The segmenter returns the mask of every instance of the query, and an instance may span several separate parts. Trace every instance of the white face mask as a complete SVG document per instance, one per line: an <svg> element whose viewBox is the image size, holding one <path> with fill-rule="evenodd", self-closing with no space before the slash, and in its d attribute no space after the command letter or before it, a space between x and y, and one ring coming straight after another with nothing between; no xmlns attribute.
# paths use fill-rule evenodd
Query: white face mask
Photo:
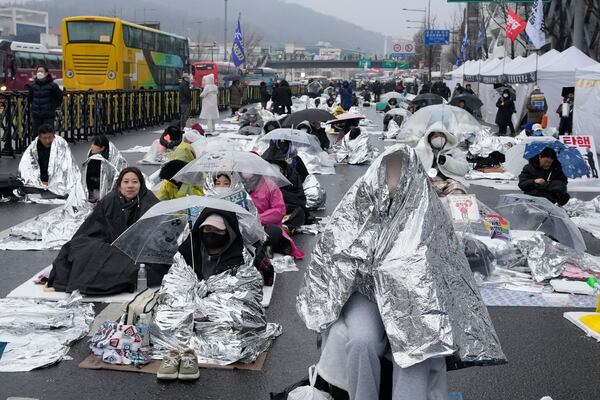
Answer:
<svg viewBox="0 0 600 400"><path fill-rule="evenodd" d="M226 194L229 190L229 188L225 187L214 187L214 191L219 195L221 195Z"/></svg>
<svg viewBox="0 0 600 400"><path fill-rule="evenodd" d="M507 94L503 94L504 99L505 98L508 98L510 96Z"/></svg>
<svg viewBox="0 0 600 400"><path fill-rule="evenodd" d="M41 72L37 72L36 76L38 80L39 78L40 80L45 78L46 77L46 73Z"/></svg>
<svg viewBox="0 0 600 400"><path fill-rule="evenodd" d="M431 144L432 148L438 149L442 149L445 145L446 143L446 139L443 137L436 137L432 139L431 140Z"/></svg>

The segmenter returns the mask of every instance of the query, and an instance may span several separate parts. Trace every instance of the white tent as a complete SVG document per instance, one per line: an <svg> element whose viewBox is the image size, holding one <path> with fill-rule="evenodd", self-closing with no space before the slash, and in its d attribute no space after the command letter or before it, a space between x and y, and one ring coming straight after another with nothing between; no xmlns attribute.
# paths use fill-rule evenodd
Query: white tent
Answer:
<svg viewBox="0 0 600 400"><path fill-rule="evenodd" d="M574 115L573 118L573 130L574 134L583 135L593 135L596 147L596 151L600 153L600 130L598 127L600 120L600 107L597 106L600 104L600 64L596 64L588 67L582 68L576 70L576 76L577 82L575 88Z"/></svg>
<svg viewBox="0 0 600 400"><path fill-rule="evenodd" d="M481 110L482 117L484 121L491 124L495 124L495 119L497 111L496 102L498 98L498 93L494 87L493 82L501 78L503 71L505 65L512 61L512 59L506 57L502 59L498 58L488 60L481 68L480 77L480 82L478 89L478 93L479 97L483 103Z"/></svg>
<svg viewBox="0 0 600 400"><path fill-rule="evenodd" d="M556 112L558 106L562 103L562 99L561 95L563 87L574 87L576 83L576 69L590 67L598 64L597 62L586 55L580 50L573 46L552 58L549 62L539 63L537 76L538 84L544 93L548 104L548 112L549 126L558 126L559 122L559 116Z"/></svg>

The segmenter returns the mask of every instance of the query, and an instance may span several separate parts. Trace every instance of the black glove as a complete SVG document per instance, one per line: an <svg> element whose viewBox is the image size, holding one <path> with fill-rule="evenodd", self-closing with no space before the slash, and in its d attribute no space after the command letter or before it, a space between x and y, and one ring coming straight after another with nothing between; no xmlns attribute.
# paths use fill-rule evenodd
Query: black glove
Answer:
<svg viewBox="0 0 600 400"><path fill-rule="evenodd" d="M444 155L440 155L438 158L438 164L444 165L446 160L446 156Z"/></svg>

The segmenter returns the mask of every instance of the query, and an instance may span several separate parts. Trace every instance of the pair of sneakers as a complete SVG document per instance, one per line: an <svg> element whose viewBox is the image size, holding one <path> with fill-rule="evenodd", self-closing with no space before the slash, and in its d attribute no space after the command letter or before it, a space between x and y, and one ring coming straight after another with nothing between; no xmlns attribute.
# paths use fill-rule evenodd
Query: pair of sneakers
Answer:
<svg viewBox="0 0 600 400"><path fill-rule="evenodd" d="M196 354L191 348L182 352L176 350L172 350L163 358L157 374L157 379L168 380L173 380L177 379L182 380L195 380L199 378L199 371L198 362Z"/></svg>

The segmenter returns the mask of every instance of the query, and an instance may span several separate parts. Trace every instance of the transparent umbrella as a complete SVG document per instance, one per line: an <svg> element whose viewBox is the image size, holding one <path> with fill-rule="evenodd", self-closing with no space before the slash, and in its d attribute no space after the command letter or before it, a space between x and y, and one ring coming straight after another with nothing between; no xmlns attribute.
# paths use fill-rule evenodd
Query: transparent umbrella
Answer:
<svg viewBox="0 0 600 400"><path fill-rule="evenodd" d="M305 132L298 130L290 128L279 128L271 131L259 139L264 142L269 142L272 140L284 140L299 144L310 145L311 143L311 136Z"/></svg>
<svg viewBox="0 0 600 400"><path fill-rule="evenodd" d="M172 179L193 185L204 184L204 177L205 173L214 172L236 172L264 176L269 178L275 182L280 187L286 186L290 184L289 180L276 168L255 153L231 150L233 151L220 151L202 154L196 159L180 170Z"/></svg>
<svg viewBox="0 0 600 400"><path fill-rule="evenodd" d="M118 237L112 244L137 263L171 264L174 255L178 250L179 245L178 240L186 226L192 227L194 219L206 208L221 210L234 213L241 219L247 216L253 217L247 210L229 201L212 197L192 196L160 202L148 210L141 218Z"/></svg>
<svg viewBox="0 0 600 400"><path fill-rule="evenodd" d="M578 251L586 251L586 246L582 234L569 217L565 210L555 205L545 198L529 196L522 194L500 195L498 206L496 208L510 223L511 229L540 231L564 245L572 248Z"/></svg>
<svg viewBox="0 0 600 400"><path fill-rule="evenodd" d="M440 104L423 108L414 113L401 127L399 135L408 137L413 136L420 139L426 132L432 124L441 122L446 129L461 141L468 139L470 136L479 134L483 129L479 122L468 112L461 108L444 104Z"/></svg>
<svg viewBox="0 0 600 400"><path fill-rule="evenodd" d="M402 101L406 101L404 95L400 93L394 91L392 92L388 92L380 96L380 101L382 102L386 102L393 98L396 98L399 102Z"/></svg>

